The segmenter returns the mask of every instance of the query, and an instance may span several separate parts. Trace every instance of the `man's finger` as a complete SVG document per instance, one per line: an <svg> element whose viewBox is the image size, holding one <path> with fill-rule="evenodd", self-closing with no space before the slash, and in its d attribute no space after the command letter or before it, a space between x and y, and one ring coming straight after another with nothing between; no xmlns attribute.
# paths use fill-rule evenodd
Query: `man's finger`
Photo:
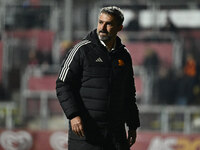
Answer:
<svg viewBox="0 0 200 150"><path fill-rule="evenodd" d="M75 124L73 129L75 129L73 131L79 136L84 136L84 134L82 124L78 123L80 124Z"/></svg>
<svg viewBox="0 0 200 150"><path fill-rule="evenodd" d="M129 146L131 147L135 142L136 141L135 138L130 136L131 137L128 137Z"/></svg>
<svg viewBox="0 0 200 150"><path fill-rule="evenodd" d="M136 142L136 138L137 134L135 130L129 130L128 133L128 139L130 146L130 147Z"/></svg>
<svg viewBox="0 0 200 150"><path fill-rule="evenodd" d="M79 136L84 136L84 133L82 124L79 124L78 128L79 132Z"/></svg>
<svg viewBox="0 0 200 150"><path fill-rule="evenodd" d="M73 125L72 130L74 133L78 135L78 130L77 125Z"/></svg>
<svg viewBox="0 0 200 150"><path fill-rule="evenodd" d="M129 137L129 145L131 148L132 144L132 137Z"/></svg>
<svg viewBox="0 0 200 150"><path fill-rule="evenodd" d="M81 136L84 136L84 131L82 125L80 127Z"/></svg>
<svg viewBox="0 0 200 150"><path fill-rule="evenodd" d="M82 122L80 116L76 116L78 117L74 117L73 120L72 118L70 122L72 127L72 131L79 136L84 136L84 134Z"/></svg>

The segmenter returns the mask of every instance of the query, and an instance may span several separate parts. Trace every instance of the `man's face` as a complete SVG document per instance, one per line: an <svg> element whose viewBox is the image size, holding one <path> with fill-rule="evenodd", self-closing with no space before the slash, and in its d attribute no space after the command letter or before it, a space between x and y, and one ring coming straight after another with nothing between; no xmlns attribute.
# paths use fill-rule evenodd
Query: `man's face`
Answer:
<svg viewBox="0 0 200 150"><path fill-rule="evenodd" d="M106 42L107 41L109 41L115 38L118 32L121 31L121 30L123 26L122 25L118 25L117 22L113 16L108 14L103 13L102 12L99 16L97 28L97 33L99 37L99 39Z"/></svg>

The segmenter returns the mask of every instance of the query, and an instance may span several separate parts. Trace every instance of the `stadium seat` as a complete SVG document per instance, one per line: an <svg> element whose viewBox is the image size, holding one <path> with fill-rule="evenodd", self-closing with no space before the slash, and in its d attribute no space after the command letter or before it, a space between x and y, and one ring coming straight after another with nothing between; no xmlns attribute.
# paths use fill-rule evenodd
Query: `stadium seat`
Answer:
<svg viewBox="0 0 200 150"><path fill-rule="evenodd" d="M158 55L158 56L162 63L163 63L168 66L170 66L172 65L173 57L173 47L172 43L168 43L150 42L132 42L130 43L126 43L126 47L127 47L132 57L133 66L134 65L142 65L145 57L145 52L147 49L151 49L155 51Z"/></svg>

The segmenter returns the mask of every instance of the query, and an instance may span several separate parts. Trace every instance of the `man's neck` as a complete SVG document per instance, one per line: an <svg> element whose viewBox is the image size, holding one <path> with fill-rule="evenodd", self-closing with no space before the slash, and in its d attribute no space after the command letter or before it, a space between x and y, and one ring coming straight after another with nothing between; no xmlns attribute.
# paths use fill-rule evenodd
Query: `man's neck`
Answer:
<svg viewBox="0 0 200 150"><path fill-rule="evenodd" d="M113 49L115 45L115 38L114 40L108 41L104 41L105 44L108 50L111 51L111 49Z"/></svg>

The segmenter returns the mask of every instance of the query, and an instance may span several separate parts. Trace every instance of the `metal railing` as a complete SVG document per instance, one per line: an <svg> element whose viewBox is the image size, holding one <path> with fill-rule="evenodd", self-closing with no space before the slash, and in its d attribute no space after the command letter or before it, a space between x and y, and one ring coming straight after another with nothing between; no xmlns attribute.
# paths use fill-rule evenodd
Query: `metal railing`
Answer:
<svg viewBox="0 0 200 150"><path fill-rule="evenodd" d="M8 129L10 129L14 128L15 125L14 124L13 112L16 108L16 106L14 102L0 102L0 121L2 124L3 121L4 125L0 124L2 125L0 125L1 126L3 127L4 126Z"/></svg>
<svg viewBox="0 0 200 150"><path fill-rule="evenodd" d="M200 133L200 106L171 106L167 105L162 106L156 105L155 106L151 105L139 105L141 123L141 127L140 130L145 130L156 131L164 133L173 132L179 132L187 134L192 133Z"/></svg>
<svg viewBox="0 0 200 150"><path fill-rule="evenodd" d="M140 117L141 123L141 127L138 129L141 131L147 131L165 133L182 133L187 134L196 133L200 133L200 107L194 106L173 106L165 105L167 106L153 105L139 105ZM50 119L48 107L48 99L51 98L55 98L55 94L50 92L27 92L25 97L39 97L40 102L40 106L39 113L40 123L39 128L44 129L48 129L48 125L47 124L49 119ZM4 122L4 126L1 125L1 128L14 129L15 127L14 117L13 113L16 108L16 104L12 102L1 102L0 105L0 112L1 122ZM26 99L23 100L24 104L26 105ZM26 110L23 115L26 116Z"/></svg>
<svg viewBox="0 0 200 150"><path fill-rule="evenodd" d="M32 90L28 88L28 82L31 76L43 76L44 70L40 67L28 67L25 72L22 78L21 87L21 93L20 108L21 112L20 116L22 119L23 121L27 116L27 111L28 113L27 107L27 103L28 99L39 100L39 106L40 106L37 111L39 112L39 114L38 118L40 118L40 127L41 129L45 129L48 128L49 111L48 104L49 99L56 99L56 94L55 90ZM59 67L55 66L53 66L48 69L50 72L48 73L57 73Z"/></svg>
<svg viewBox="0 0 200 150"><path fill-rule="evenodd" d="M153 105L151 104L147 105L141 104L139 105L140 115L141 125L140 130L156 131L164 133L171 132L192 133L200 133L200 106L181 106L157 105ZM27 87L27 82L30 76L37 72L37 67L35 71L33 68L29 68L24 74L25 75L21 78L23 79L21 93L22 97L21 98L21 107L22 117L26 117L27 113L27 102L28 98L31 98L39 101L41 107L39 108L38 109L39 114L37 114L41 121L40 122L40 128L48 128L47 125L48 119L50 119L49 113L51 113L48 107L48 103L49 99L56 99L55 89L54 91L30 91Z"/></svg>

